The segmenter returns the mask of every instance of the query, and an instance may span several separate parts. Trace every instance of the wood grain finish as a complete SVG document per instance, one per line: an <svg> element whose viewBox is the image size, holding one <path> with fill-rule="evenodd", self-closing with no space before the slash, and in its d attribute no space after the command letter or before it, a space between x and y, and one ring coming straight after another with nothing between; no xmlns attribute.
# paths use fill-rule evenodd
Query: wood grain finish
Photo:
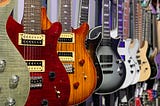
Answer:
<svg viewBox="0 0 160 106"><path fill-rule="evenodd" d="M29 72L27 66L24 61L24 60L21 55L15 47L9 38L6 32L6 24L8 17L10 14L15 5L15 0L1 0L0 5L0 105L3 106L8 106L12 104L16 106L24 106L25 102L28 97L30 85L30 79Z"/></svg>
<svg viewBox="0 0 160 106"><path fill-rule="evenodd" d="M70 79L70 85L71 89L70 98L68 104L68 105L72 105L80 103L87 99L93 92L96 86L97 79L96 76L96 71L93 63L92 60L89 55L85 47L85 39L88 32L89 27L87 23L83 23L80 28L77 29L72 32L73 33L75 34L75 43L69 43L71 44L66 43L62 43L58 42L57 49L57 51L73 51L75 54L75 61L73 62L63 62L63 64L72 64L74 68L74 73L68 74ZM79 63L82 61L84 61L84 64L82 65ZM76 88L75 86L77 85L78 87Z"/></svg>

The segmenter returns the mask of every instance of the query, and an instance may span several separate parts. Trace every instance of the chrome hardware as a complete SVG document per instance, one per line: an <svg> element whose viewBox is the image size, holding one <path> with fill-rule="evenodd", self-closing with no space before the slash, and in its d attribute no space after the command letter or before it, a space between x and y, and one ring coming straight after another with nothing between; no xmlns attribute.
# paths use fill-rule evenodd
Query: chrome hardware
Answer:
<svg viewBox="0 0 160 106"><path fill-rule="evenodd" d="M9 87L12 89L16 88L18 84L19 80L19 77L17 75L13 75L9 80Z"/></svg>
<svg viewBox="0 0 160 106"><path fill-rule="evenodd" d="M8 98L7 99L7 100L5 104L5 106L16 106L16 102L15 99L14 99L10 97Z"/></svg>
<svg viewBox="0 0 160 106"><path fill-rule="evenodd" d="M0 60L0 72L4 72L4 70L6 66L6 61L4 60Z"/></svg>

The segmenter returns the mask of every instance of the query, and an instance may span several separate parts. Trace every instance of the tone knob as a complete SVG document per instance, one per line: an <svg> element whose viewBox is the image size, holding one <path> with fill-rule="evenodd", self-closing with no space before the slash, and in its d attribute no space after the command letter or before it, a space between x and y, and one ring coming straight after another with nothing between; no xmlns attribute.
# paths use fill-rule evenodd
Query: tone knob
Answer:
<svg viewBox="0 0 160 106"><path fill-rule="evenodd" d="M17 75L13 75L9 80L9 87L12 89L16 88L18 84L19 80L19 77Z"/></svg>
<svg viewBox="0 0 160 106"><path fill-rule="evenodd" d="M10 97L8 98L7 99L7 100L5 104L5 106L16 106L16 102L15 99L14 99Z"/></svg>
<svg viewBox="0 0 160 106"><path fill-rule="evenodd" d="M48 106L48 100L47 99L43 99L41 102L41 106Z"/></svg>
<svg viewBox="0 0 160 106"><path fill-rule="evenodd" d="M83 66L85 62L84 58L83 60L82 58L79 62L80 65Z"/></svg>
<svg viewBox="0 0 160 106"><path fill-rule="evenodd" d="M6 65L6 61L4 60L0 60L0 72L4 72Z"/></svg>
<svg viewBox="0 0 160 106"><path fill-rule="evenodd" d="M79 85L79 82L77 82L73 84L74 89L78 89Z"/></svg>
<svg viewBox="0 0 160 106"><path fill-rule="evenodd" d="M55 79L56 75L56 73L51 71L50 73L49 71L49 77L51 80Z"/></svg>

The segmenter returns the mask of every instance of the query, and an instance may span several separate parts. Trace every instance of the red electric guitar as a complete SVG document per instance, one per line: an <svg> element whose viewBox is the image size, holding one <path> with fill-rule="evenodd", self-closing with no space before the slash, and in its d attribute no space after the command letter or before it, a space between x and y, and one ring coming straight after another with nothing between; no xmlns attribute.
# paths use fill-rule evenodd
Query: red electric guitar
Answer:
<svg viewBox="0 0 160 106"><path fill-rule="evenodd" d="M66 72L64 67L58 57L56 49L57 45L57 42L62 30L62 25L58 22L53 23L49 29L45 31L41 31L41 23L44 19L41 19L41 1L39 0L24 0L24 9L23 22L22 20L23 26L14 21L12 17L9 17L6 28L9 36L11 40L22 55L26 62L28 66L30 73L31 78L30 83L30 91L28 99L25 105L26 106L66 106L69 99L70 91L70 87L69 78Z"/></svg>

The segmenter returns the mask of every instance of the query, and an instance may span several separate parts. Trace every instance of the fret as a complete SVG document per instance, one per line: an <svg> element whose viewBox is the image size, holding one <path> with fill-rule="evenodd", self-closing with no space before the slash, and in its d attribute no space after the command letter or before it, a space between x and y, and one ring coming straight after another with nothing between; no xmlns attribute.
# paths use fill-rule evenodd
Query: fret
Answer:
<svg viewBox="0 0 160 106"><path fill-rule="evenodd" d="M109 23L110 25L109 21L110 17L109 19L109 9L110 11L109 4L109 0L104 0L103 3L103 8L102 6L103 11L102 9L103 13L103 17L102 22L103 22L102 27L103 31L102 29L103 33L104 34L102 34L104 39L111 39L110 36L110 30Z"/></svg>
<svg viewBox="0 0 160 106"><path fill-rule="evenodd" d="M88 18L89 6L89 0L81 0L81 1L80 5L81 3L80 8L80 14L79 19L80 17L79 22L80 26L83 22L88 22Z"/></svg>
<svg viewBox="0 0 160 106"><path fill-rule="evenodd" d="M41 33L41 2L38 0L39 1L33 0L25 0L24 3L24 12L23 19L22 23L24 27L24 33L34 33L32 34L37 33Z"/></svg>
<svg viewBox="0 0 160 106"><path fill-rule="evenodd" d="M62 28L63 32L71 32L72 31L71 26L71 0L60 0L60 6L59 21L61 22L62 26L63 30Z"/></svg>

